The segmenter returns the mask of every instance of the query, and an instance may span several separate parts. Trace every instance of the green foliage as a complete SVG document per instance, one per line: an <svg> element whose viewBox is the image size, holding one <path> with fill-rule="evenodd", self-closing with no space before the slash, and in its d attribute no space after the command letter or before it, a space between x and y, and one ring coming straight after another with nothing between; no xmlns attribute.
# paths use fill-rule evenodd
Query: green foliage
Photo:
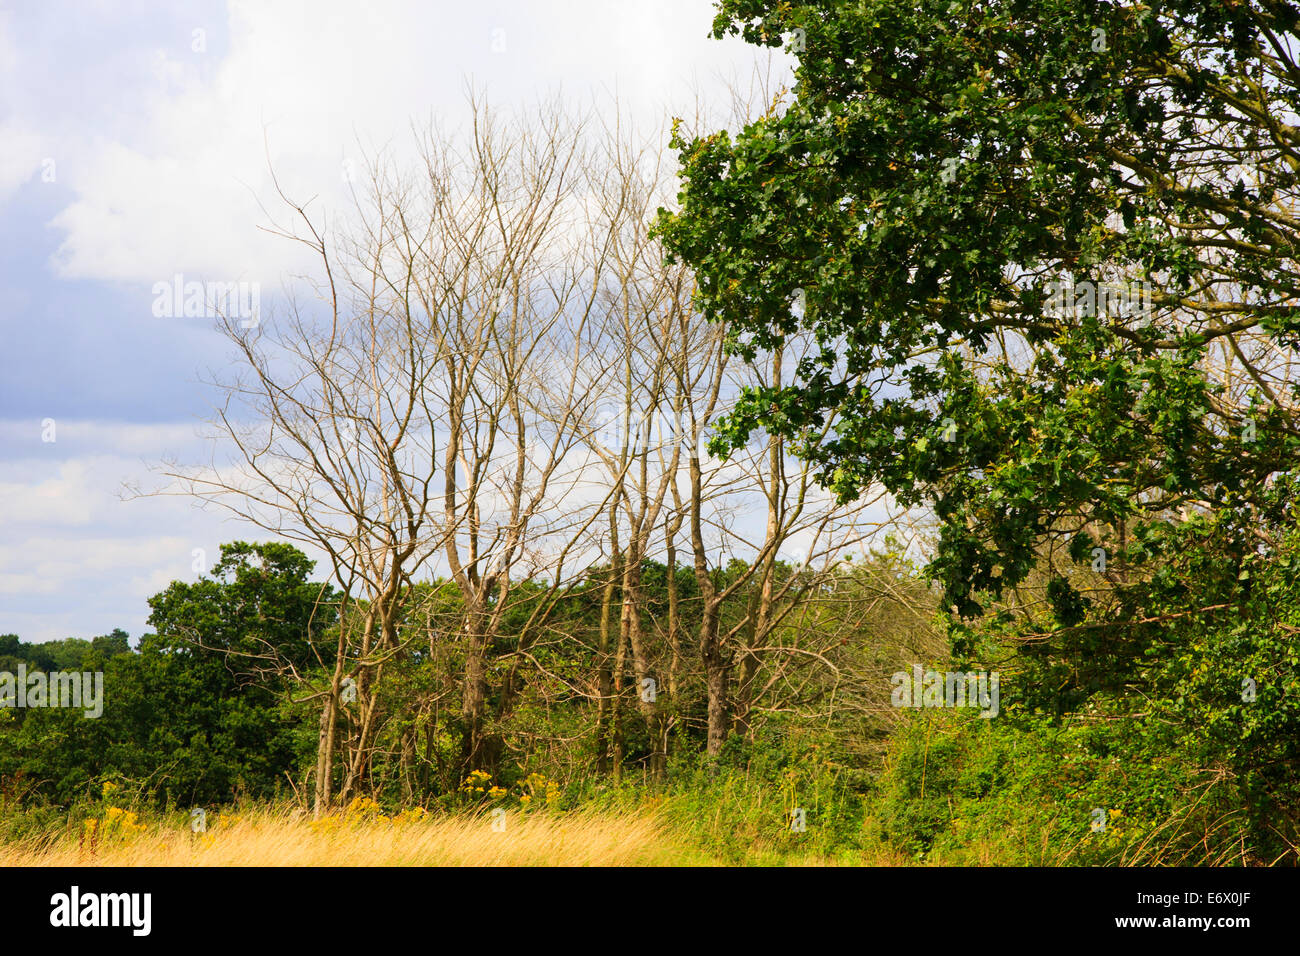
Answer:
<svg viewBox="0 0 1300 956"><path fill-rule="evenodd" d="M42 670L103 671L105 705L101 717L88 720L81 711L55 708L0 710L10 720L0 724L0 780L23 780L26 794L69 806L108 773L136 781L157 804L218 804L249 793L271 797L286 788L285 773L296 773L305 755L293 717L284 715L275 668L285 662L307 665L310 646L333 622L327 591L306 581L313 566L298 550L283 544L251 545L238 542L225 546L212 578L193 583L176 582L150 602L156 634L146 634L133 652L121 630L90 642L71 640L33 646L6 640L0 671L16 658Z"/></svg>
<svg viewBox="0 0 1300 956"><path fill-rule="evenodd" d="M1226 333L1223 314L1283 347L1296 337L1290 299L1300 274L1281 265L1296 239L1273 222L1280 198L1295 184L1287 144L1269 141L1257 117L1296 108L1294 84L1246 81L1252 70L1279 70L1264 57L1270 37L1291 36L1297 22L1250 16L1243 5L1172 3L1150 9L1062 0L832 4L723 0L714 28L769 47L800 36L794 96L741 129L675 140L683 166L679 213L660 215L659 234L697 272L699 308L727 326L737 352L749 360L801 331L822 345L788 386L750 389L717 444L735 448L758 427L792 438L831 488L847 498L879 481L909 504L932 503L943 528L931 571L945 587L944 604L969 617L1036 569L1038 547L1060 518L1080 515L1139 533L1155 499L1249 500L1264 475L1290 467L1298 442L1281 399L1258 403L1258 439L1241 441L1241 418L1224 408L1224 384L1206 374L1208 353ZM1066 275L1092 290L1119 279L1152 283L1160 318L1087 307L1082 317L1044 313L1051 283ZM1224 150L1207 172L1205 152L1228 138L1220 123L1244 144L1257 182L1245 190L1234 172L1243 155ZM1231 274L1234 296L1197 314L1186 293ZM1215 254L1198 257L1199 227L1175 225L1203 217L1217 221L1240 242L1213 243ZM1086 608L1068 580L1059 577L1051 597L1063 620L1077 623ZM1241 110L1237 91L1249 83L1259 111ZM823 441L815 438L832 412L837 424ZM1197 178L1197 189L1175 188L1180 176ZM1191 129L1198 109L1211 127Z"/></svg>
<svg viewBox="0 0 1300 956"><path fill-rule="evenodd" d="M749 361L798 334L821 344L787 387L749 389L715 444L726 452L759 428L789 437L843 498L879 482L906 504L932 507L940 533L926 573L942 586L954 653L960 661L999 650L1018 694L1005 721L916 745L915 728L899 737L882 827L915 854L938 852L956 820L987 820L1033 845L1033 860L1227 859L1296 862L1297 776L1294 465L1300 445L1294 410L1296 327L1295 133L1268 120L1300 106L1288 63L1274 53L1296 43L1300 14L1292 5L1169 2L1152 7L1031 0L828 3L721 0L714 29L765 46L789 44L799 58L793 94L739 130L673 136L683 164L679 211L659 214L658 234L697 274L699 308L726 327L735 351ZM1025 773L996 792L974 799L964 775L1010 745ZM1073 847L1083 805L1124 808L1126 823ZM1150 297L1114 304L1098 293L1117 284ZM1259 685L1255 701L1242 700L1245 681Z"/></svg>
<svg viewBox="0 0 1300 956"><path fill-rule="evenodd" d="M919 716L892 741L889 767L882 779L878 812L882 834L917 859L951 865L1187 865L1191 863L1237 865L1269 862L1244 810L1246 796L1231 780L1203 767L1201 750L1158 721L1121 719L1095 708L1093 718L1061 724L1039 718L987 720L954 712Z"/></svg>
<svg viewBox="0 0 1300 956"><path fill-rule="evenodd" d="M496 772L466 779L459 768L458 699L446 697L462 664L454 644L433 637L393 658L381 677L383 730L369 791L388 810L418 803L431 810L478 812L497 805L535 812L651 806L707 860L768 864L827 858L844 862L920 862L996 864L1270 863L1286 859L1297 829L1297 769L1300 601L1290 570L1300 558L1300 533L1281 526L1294 511L1290 483L1273 483L1262 520L1279 531L1275 549L1247 552L1242 528L1221 515L1167 526L1159 548L1172 555L1142 586L1141 606L1168 613L1146 622L1112 626L1092 619L1034 642L1023 639L1042 619L1003 612L975 631L986 659L1001 659L1002 711L994 720L955 710L906 712L900 722L879 717L889 698L888 674L905 658L942 665L926 621L925 584L896 550L847 564L828 604L810 608L804 626L854 635L836 660L868 686L835 688L840 713L831 721L789 712L763 715L713 757L703 754L701 699L685 698L671 711L679 722L663 778L649 773L644 725L629 718L622 772L596 774L591 704L565 690L590 672L603 575L599 568L554 617L556 630L574 637L536 647L539 664L514 708L496 719L513 740ZM107 703L98 721L60 710L0 711L0 839L52 838L107 812L108 803L134 813L153 807L180 818L188 807L284 798L286 773L298 780L313 760L320 711L247 654L270 644L281 657L304 652L298 633L313 635L307 649L327 662L334 620L297 556L233 545L218 580L174 584L152 601L157 630L132 651L122 634L48 648L0 638L5 659L104 669ZM413 592L407 626L420 635L428 622L456 617L455 599L437 583ZM661 609L664 568L648 567L649 630ZM910 625L892 604L861 618L853 608L909 593ZM416 773L403 784L403 741L419 741ZM1106 830L1092 832L1096 810L1105 811ZM791 829L795 809L803 810L806 830ZM1086 538L1073 557L1089 561ZM682 575L682 600L694 594ZM1254 700L1241 696L1250 677Z"/></svg>
<svg viewBox="0 0 1300 956"><path fill-rule="evenodd" d="M868 815L871 777L851 756L837 751L833 734L788 720L767 723L763 734L750 744L733 738L718 759L685 750L672 760L666 782L658 783L630 775L618 782L588 776L570 788L570 804L613 810L650 806L678 832L710 856L726 863L772 865L815 857L831 858L848 863L876 862L893 852L881 843ZM793 829L795 809L803 809L804 830Z"/></svg>

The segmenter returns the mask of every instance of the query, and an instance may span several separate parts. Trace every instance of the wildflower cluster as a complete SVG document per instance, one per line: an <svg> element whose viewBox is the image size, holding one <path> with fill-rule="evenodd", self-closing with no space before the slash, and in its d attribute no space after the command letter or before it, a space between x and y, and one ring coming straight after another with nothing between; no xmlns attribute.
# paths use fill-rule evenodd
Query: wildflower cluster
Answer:
<svg viewBox="0 0 1300 956"><path fill-rule="evenodd" d="M344 818L349 820L372 819L383 815L382 808L373 798L358 796L353 799L343 811Z"/></svg>
<svg viewBox="0 0 1300 956"><path fill-rule="evenodd" d="M561 793L559 782L550 779L543 774L534 772L528 775L519 785L516 796L522 809L542 805L553 806L558 803ZM481 770L475 770L468 775L459 788L460 792L474 799L486 799L492 801L503 801L511 796L511 790L505 787L492 784L491 775Z"/></svg>
<svg viewBox="0 0 1300 956"><path fill-rule="evenodd" d="M119 784L106 780L101 787L102 815L92 816L83 821L82 846L92 852L102 840L126 840L146 831L147 827L139 818L135 811L127 810L112 803L113 794L121 788Z"/></svg>
<svg viewBox="0 0 1300 956"><path fill-rule="evenodd" d="M372 798L359 796L353 799L343 810L341 814L325 816L310 822L308 827L317 832L333 832L344 824L354 826L367 822L373 822L390 826L399 826L422 822L428 818L428 813L425 808L418 806L405 809L396 814L389 814Z"/></svg>
<svg viewBox="0 0 1300 956"><path fill-rule="evenodd" d="M557 804L560 798L560 786L558 782L547 777L543 774L534 772L528 775L523 782L522 787L523 792L520 796L520 801L523 806L540 805L544 802L548 806L553 806Z"/></svg>

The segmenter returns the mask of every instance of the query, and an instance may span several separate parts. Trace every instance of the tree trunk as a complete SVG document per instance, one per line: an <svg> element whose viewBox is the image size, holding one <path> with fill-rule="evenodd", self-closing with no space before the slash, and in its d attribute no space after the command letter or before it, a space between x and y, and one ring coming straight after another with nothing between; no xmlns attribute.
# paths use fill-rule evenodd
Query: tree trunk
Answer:
<svg viewBox="0 0 1300 956"><path fill-rule="evenodd" d="M596 725L597 747L597 771L601 774L609 773L613 747L611 716L613 709L614 682L611 667L612 652L611 648L613 624L613 600L618 578L620 574L617 547L615 541L614 554L602 596L600 617L597 662L597 716Z"/></svg>
<svg viewBox="0 0 1300 956"><path fill-rule="evenodd" d="M707 755L716 756L720 754L730 729L730 716L728 706L728 687L729 667L726 663L712 657L705 661L708 699Z"/></svg>
<svg viewBox="0 0 1300 956"><path fill-rule="evenodd" d="M313 818L318 819L331 808L332 794L333 756L336 733L336 707L338 688L336 681L332 694L325 700L319 723L318 752L315 777Z"/></svg>

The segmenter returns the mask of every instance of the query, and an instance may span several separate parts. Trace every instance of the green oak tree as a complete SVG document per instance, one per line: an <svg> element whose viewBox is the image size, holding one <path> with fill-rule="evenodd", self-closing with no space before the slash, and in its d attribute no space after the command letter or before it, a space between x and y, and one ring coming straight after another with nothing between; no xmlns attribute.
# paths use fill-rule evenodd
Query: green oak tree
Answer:
<svg viewBox="0 0 1300 956"><path fill-rule="evenodd" d="M696 270L698 307L728 328L733 349L751 361L797 334L814 334L819 344L786 387L750 388L717 444L735 448L756 428L789 437L819 467L822 480L846 498L880 482L907 504L932 506L940 527L930 571L942 585L957 654L974 655L987 635L1020 637L1026 706L1061 714L1107 693L1130 715L1143 692L1173 693L1182 678L1150 669L1151 640L1189 650L1188 672L1219 659L1221 681L1241 668L1221 655L1225 635L1244 631L1243 659L1273 651L1293 661L1297 635L1276 617L1254 618L1256 561L1281 561L1296 514L1289 475L1300 449L1296 375L1300 143L1297 118L1299 9L1292 2L1071 2L1067 0L788 2L721 0L713 32L793 52L796 83L764 115L739 130L675 134L683 181L676 212L661 211L658 230L669 248ZM1296 730L1293 713L1275 708L1268 741L1239 739L1218 753L1229 764L1277 758L1281 737ZM1207 579L1192 587L1184 573L1195 555ZM1211 716L1180 712L1189 727L1203 728ZM1295 666L1284 662L1279 686L1295 682Z"/></svg>
<svg viewBox="0 0 1300 956"><path fill-rule="evenodd" d="M795 36L801 49L793 95L733 137L724 131L677 142L683 163L680 212L661 215L660 233L697 271L699 303L710 318L728 323L735 348L750 359L802 329L815 332L823 348L803 361L791 386L750 389L727 437L733 446L759 426L799 439L829 484L847 496L878 480L912 501L934 498L944 529L937 567L959 612L979 611L979 596L1022 581L1037 562L1036 546L1060 519L1088 518L1118 529L1189 503L1242 506L1266 476L1290 466L1297 435L1290 365L1297 330L1294 202L1299 131L1282 121L1294 108L1296 68L1286 51L1297 21L1290 4L1177 3L1142 6L1058 2L784 3L725 0L714 28L771 46ZM1073 591L1062 578L1055 603L1063 618L1072 617ZM832 409L841 417L823 439L818 431Z"/></svg>

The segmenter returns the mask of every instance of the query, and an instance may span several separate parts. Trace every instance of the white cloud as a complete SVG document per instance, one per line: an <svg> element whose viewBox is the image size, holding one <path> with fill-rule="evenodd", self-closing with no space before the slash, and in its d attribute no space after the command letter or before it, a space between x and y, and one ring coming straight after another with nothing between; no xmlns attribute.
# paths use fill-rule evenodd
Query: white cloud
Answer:
<svg viewBox="0 0 1300 956"><path fill-rule="evenodd" d="M18 524L38 523L48 526L74 526L89 524L95 517L100 497L91 486L92 463L87 461L58 462L55 475L30 483L0 481L0 525L8 527Z"/></svg>
<svg viewBox="0 0 1300 956"><path fill-rule="evenodd" d="M737 41L720 43L706 37L713 15L711 0L566 0L475 4L326 0L228 0L221 18L196 10L193 25L169 9L134 1L83 7L83 35L56 33L54 19L0 9L0 200L39 178L43 159L56 157L58 210L51 222L62 238L52 263L61 278L151 284L184 272L187 279L262 282L265 294L296 273L319 271L301 248L257 229L285 216L268 172L268 157L288 195L337 220L350 206L342 163L383 148L397 159L410 154L412 128L433 120L452 131L464 117L467 78L496 105L513 109L556 91L575 104L612 93L643 122L661 122L670 102L692 114L691 83L701 84L703 102L728 103L715 74L748 73L765 56ZM175 578L193 579L191 551L203 547L211 563L223 541L268 537L180 498L120 499L123 482L151 479L145 463L172 454L190 462L204 458L193 424L139 425L58 419L56 443L42 443L40 421L0 421L0 632L14 631L31 640L94 635L122 625L138 635L148 612L144 600ZM35 283L2 294L15 315L44 290ZM191 49L192 29L206 29L206 51ZM29 15L44 42L26 42ZM497 29L504 30L505 49L493 52ZM13 25L22 19L23 43Z"/></svg>
<svg viewBox="0 0 1300 956"><path fill-rule="evenodd" d="M244 279L273 284L305 265L300 248L256 231L268 221L259 204L279 219L285 214L268 175L268 149L276 174L291 196L342 212L349 204L342 174L344 159L358 160L357 140L367 148L409 145L411 122L463 116L466 77L486 86L493 101L510 107L556 88L581 101L603 87L645 117L662 118L668 101L694 78L711 85L713 74L736 66L745 73L757 54L750 47L706 38L712 11L707 0L611 4L589 0L541 4L504 4L495 12L457 5L380 2L361 5L340 1L267 4L231 0L228 11L229 52L215 64L184 46L154 51L150 69L156 88L142 93L145 128L130 142L102 139L91 146L70 183L77 196L52 222L67 235L55 258L62 276L152 282L181 270L223 280ZM505 30L505 52L493 52L494 30Z"/></svg>
<svg viewBox="0 0 1300 956"><path fill-rule="evenodd" d="M0 200L37 174L41 167L42 159L42 139L37 134L10 123L0 123L0 141L5 145L0 154Z"/></svg>
<svg viewBox="0 0 1300 956"><path fill-rule="evenodd" d="M8 14L0 9L0 145L0 202L36 174L43 158L43 139L33 128L12 118L12 107L3 91L14 87L18 83L19 61Z"/></svg>
<svg viewBox="0 0 1300 956"><path fill-rule="evenodd" d="M173 579L194 580L193 551L203 549L209 566L218 556L220 543L240 537L261 539L254 529L237 529L217 515L196 509L192 501L181 497L123 498L124 482L157 483L147 464L169 454L190 455L201 445L191 424L146 425L59 420L54 444L40 442L40 422L0 421L0 445L12 456L0 463L0 633L16 632L26 640L46 640L70 636L91 637L121 625L137 635L146 629L147 598L163 590Z"/></svg>

